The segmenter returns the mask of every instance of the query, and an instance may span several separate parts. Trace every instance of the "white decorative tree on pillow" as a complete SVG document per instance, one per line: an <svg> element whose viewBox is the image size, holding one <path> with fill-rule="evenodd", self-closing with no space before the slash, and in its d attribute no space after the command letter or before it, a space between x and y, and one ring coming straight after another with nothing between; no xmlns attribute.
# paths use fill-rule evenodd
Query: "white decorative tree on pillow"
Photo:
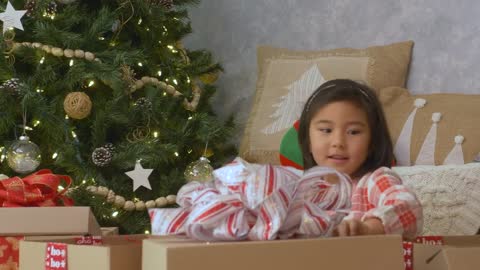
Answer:
<svg viewBox="0 0 480 270"><path fill-rule="evenodd" d="M269 117L277 119L262 130L262 133L267 134L273 134L291 127L294 122L299 118L304 104L310 95L322 84L326 81L319 70L316 64L314 64L299 79L286 87L289 89L288 94L280 97L281 101L271 106L279 108Z"/></svg>

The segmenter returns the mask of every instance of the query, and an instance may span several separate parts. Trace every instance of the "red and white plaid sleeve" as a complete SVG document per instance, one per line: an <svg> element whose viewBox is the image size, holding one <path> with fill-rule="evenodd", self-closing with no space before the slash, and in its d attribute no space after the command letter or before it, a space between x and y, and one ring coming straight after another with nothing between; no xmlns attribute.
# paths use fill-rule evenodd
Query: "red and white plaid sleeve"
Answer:
<svg viewBox="0 0 480 270"><path fill-rule="evenodd" d="M401 178L392 170L383 166L370 174L363 177L358 183L352 195L352 212L350 218L361 218L362 221L372 217L379 218L383 223L386 234L401 234L407 238L413 238L421 233L423 225L423 216L422 207L416 196L412 191L402 184Z"/></svg>

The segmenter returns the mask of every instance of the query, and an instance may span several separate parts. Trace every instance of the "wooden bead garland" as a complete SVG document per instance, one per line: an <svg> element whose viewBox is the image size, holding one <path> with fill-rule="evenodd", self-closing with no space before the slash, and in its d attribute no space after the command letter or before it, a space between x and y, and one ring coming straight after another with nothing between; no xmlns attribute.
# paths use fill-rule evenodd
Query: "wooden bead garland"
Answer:
<svg viewBox="0 0 480 270"><path fill-rule="evenodd" d="M111 190L106 187L102 186L88 186L86 189L90 192L98 196L106 198L106 201L114 204L117 208L122 208L127 211L132 211L134 210L139 211L143 211L147 209L154 208L161 208L166 206L171 205L176 203L176 195L169 195L165 197L160 197L154 200L150 200L146 202L140 200L135 202L128 200L121 196L117 195Z"/></svg>

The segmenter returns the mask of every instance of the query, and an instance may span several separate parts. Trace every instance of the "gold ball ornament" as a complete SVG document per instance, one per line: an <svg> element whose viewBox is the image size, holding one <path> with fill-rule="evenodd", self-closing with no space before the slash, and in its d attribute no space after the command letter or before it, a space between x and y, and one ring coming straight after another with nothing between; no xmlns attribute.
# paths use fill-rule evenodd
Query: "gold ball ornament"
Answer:
<svg viewBox="0 0 480 270"><path fill-rule="evenodd" d="M186 180L190 182L193 181L201 182L205 182L212 181L213 179L213 168L210 164L210 162L207 158L202 156L200 159L189 164L186 168L184 174Z"/></svg>
<svg viewBox="0 0 480 270"><path fill-rule="evenodd" d="M73 92L68 94L65 98L64 103L64 109L68 116L74 119L78 119L78 120L82 119L86 117L91 113L92 103L88 95L82 92Z"/></svg>

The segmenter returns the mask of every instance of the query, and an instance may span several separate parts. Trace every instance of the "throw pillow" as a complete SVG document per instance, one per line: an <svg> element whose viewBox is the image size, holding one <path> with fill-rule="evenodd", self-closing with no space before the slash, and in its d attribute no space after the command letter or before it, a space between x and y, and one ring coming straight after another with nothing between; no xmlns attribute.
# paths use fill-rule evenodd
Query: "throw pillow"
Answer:
<svg viewBox="0 0 480 270"><path fill-rule="evenodd" d="M462 164L472 162L480 149L480 129L478 125L480 114L478 107L480 103L480 95L446 94L411 95L407 89L398 87L391 87L380 90L379 97L383 106L394 146L398 166L425 165Z"/></svg>
<svg viewBox="0 0 480 270"><path fill-rule="evenodd" d="M347 78L365 82L373 88L378 90L388 86L404 86L406 82L413 44L412 40L383 46L375 46L364 49L345 48L321 51L299 51L261 46L257 50L258 70L257 88L254 102L240 147L239 155L249 162L279 164L279 147L281 139L284 134L300 116L304 103L315 89L328 79Z"/></svg>

